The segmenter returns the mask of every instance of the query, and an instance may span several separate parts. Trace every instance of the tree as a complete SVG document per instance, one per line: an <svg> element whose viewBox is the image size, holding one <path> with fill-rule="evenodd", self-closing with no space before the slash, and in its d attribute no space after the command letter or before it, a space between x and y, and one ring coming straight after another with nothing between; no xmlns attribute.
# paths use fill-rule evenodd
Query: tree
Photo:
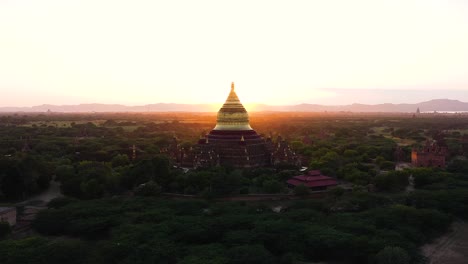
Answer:
<svg viewBox="0 0 468 264"><path fill-rule="evenodd" d="M294 188L294 194L298 196L305 196L309 194L310 192L309 188L306 186L302 184L299 185Z"/></svg>
<svg viewBox="0 0 468 264"><path fill-rule="evenodd" d="M60 178L62 184L61 189L64 194L79 198L93 199L101 197L106 191L106 189L114 189L112 188L105 188L109 185L114 185L112 170L107 164L101 162L89 161L84 161L79 163L76 170L77 174L72 174L71 171L65 172L67 176L61 175Z"/></svg>
<svg viewBox="0 0 468 264"><path fill-rule="evenodd" d="M406 251L403 249L399 247L394 247L388 246L390 247L386 247L379 252L377 253L376 258L378 264L406 264L410 263L410 259Z"/></svg>
<svg viewBox="0 0 468 264"><path fill-rule="evenodd" d="M0 158L0 190L7 199L15 199L24 198L47 188L49 184L52 173L49 164L43 159L37 156L27 155L23 157L7 158Z"/></svg>
<svg viewBox="0 0 468 264"><path fill-rule="evenodd" d="M409 169L408 171L414 178L414 184L415 188L421 188L427 185L428 185L432 184L441 180L440 173L431 168L412 168L414 169Z"/></svg>
<svg viewBox="0 0 468 264"><path fill-rule="evenodd" d="M358 169L352 169L351 171L345 172L344 179L358 185L367 185L370 181L371 177L370 177L369 173L362 171Z"/></svg>
<svg viewBox="0 0 468 264"><path fill-rule="evenodd" d="M57 209L65 206L71 203L78 201L76 198L64 197L58 197L53 199L47 204L48 208L52 208Z"/></svg>
<svg viewBox="0 0 468 264"><path fill-rule="evenodd" d="M349 159L356 159L359 155L359 153L355 150L348 149L343 152L343 156Z"/></svg>
<svg viewBox="0 0 468 264"><path fill-rule="evenodd" d="M169 161L167 157L157 156L152 159L144 160L139 162L135 165L131 167L128 173L123 180L123 184L127 189L131 189L134 187L152 180L157 182L163 186L167 186L170 182L170 165Z"/></svg>
<svg viewBox="0 0 468 264"><path fill-rule="evenodd" d="M199 245L189 248L189 254L184 259L180 261L180 264L226 264L229 262L226 258L226 254L224 246L221 244L207 244L205 245Z"/></svg>
<svg viewBox="0 0 468 264"><path fill-rule="evenodd" d="M112 167L118 167L127 165L131 162L130 161L127 155L123 154L119 154L115 156L111 159Z"/></svg>
<svg viewBox="0 0 468 264"><path fill-rule="evenodd" d="M12 230L11 229L10 224L7 222L5 222L1 221L0 224L0 239L4 238L10 234Z"/></svg>
<svg viewBox="0 0 468 264"><path fill-rule="evenodd" d="M274 258L272 254L268 251L267 251L263 245L241 245L243 246L234 247L228 250L229 263L234 264L267 264L274 263Z"/></svg>
<svg viewBox="0 0 468 264"><path fill-rule="evenodd" d="M379 166L381 170L393 170L395 167L395 163L390 161L384 161L380 163L379 162Z"/></svg>
<svg viewBox="0 0 468 264"><path fill-rule="evenodd" d="M157 183L153 181L149 181L149 182L142 184L135 189L135 194L141 196L159 196L161 193L161 186L157 184Z"/></svg>
<svg viewBox="0 0 468 264"><path fill-rule="evenodd" d="M82 192L84 196L84 198L90 199L94 199L98 198L102 196L104 192L104 186L96 179L92 179L88 181L83 181L80 186Z"/></svg>
<svg viewBox="0 0 468 264"><path fill-rule="evenodd" d="M340 187L334 187L330 189L329 189L328 193L333 197L336 199L343 196L345 194L346 190Z"/></svg>
<svg viewBox="0 0 468 264"><path fill-rule="evenodd" d="M75 174L74 167L70 165L60 165L56 167L55 172L56 177L55 180L60 181L61 181L72 178L76 175Z"/></svg>
<svg viewBox="0 0 468 264"><path fill-rule="evenodd" d="M447 170L454 173L468 173L468 160L456 159L454 160L448 165Z"/></svg>
<svg viewBox="0 0 468 264"><path fill-rule="evenodd" d="M283 184L282 184L278 181L274 179L270 179L272 180L267 180L263 182L262 186L264 191L267 193L280 193L283 188Z"/></svg>
<svg viewBox="0 0 468 264"><path fill-rule="evenodd" d="M379 190L388 191L399 191L404 189L408 184L408 180L409 176L407 172L401 171L394 171L383 174L376 176L374 181L376 186Z"/></svg>
<svg viewBox="0 0 468 264"><path fill-rule="evenodd" d="M16 168L17 162L16 160L8 159L0 159L0 184L1 192L5 197L7 199L13 199L22 198L22 194L26 191L24 190L24 186L21 175L19 173L18 169Z"/></svg>

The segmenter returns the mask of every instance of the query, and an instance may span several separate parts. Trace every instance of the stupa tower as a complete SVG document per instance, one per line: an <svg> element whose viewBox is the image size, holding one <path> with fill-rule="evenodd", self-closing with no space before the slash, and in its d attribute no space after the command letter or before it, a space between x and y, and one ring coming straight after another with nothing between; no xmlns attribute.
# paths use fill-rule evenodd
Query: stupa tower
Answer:
<svg viewBox="0 0 468 264"><path fill-rule="evenodd" d="M231 84L231 90L228 97L226 101L218 112L217 117L217 124L213 130L232 130L239 131L248 130L252 130L249 124L249 119L248 114L246 110L240 101L235 91L234 83Z"/></svg>
<svg viewBox="0 0 468 264"><path fill-rule="evenodd" d="M253 130L249 123L249 116L246 110L240 101L235 91L234 83L232 83L230 92L225 102L218 112L217 117L217 123L212 131L199 141L200 152L196 162L200 166L218 164L223 166L242 167L255 167L264 166L270 163L271 156L267 149L265 140Z"/></svg>

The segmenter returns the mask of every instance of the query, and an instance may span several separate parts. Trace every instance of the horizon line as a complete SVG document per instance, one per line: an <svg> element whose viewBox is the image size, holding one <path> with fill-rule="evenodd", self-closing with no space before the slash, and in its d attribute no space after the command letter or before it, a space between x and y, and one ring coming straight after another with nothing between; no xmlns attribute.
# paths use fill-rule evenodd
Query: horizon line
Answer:
<svg viewBox="0 0 468 264"><path fill-rule="evenodd" d="M108 103L92 102L88 103L84 102L85 103L65 104L61 104L45 103L26 106L13 106L9 105L5 106L0 106L0 108L31 108L45 106L54 106L58 107L71 106L96 105L118 106L131 107L141 107L155 105L208 105L215 106L224 104L222 103L211 103L207 102L201 103L187 103L167 102L147 103L137 104L115 103ZM372 106L390 104L396 105L415 104L419 104L434 101L444 100L451 101L457 101L463 103L468 103L468 101L463 101L459 99L445 98L434 98L428 100L413 102L391 102L377 103L373 104L356 102L344 104L327 104L313 103L303 102L284 104L277 104L257 103L259 102L251 103L241 103L244 105L254 106L257 105L261 106L282 107L304 105L312 105L329 106L331 107L338 106L363 105L368 105Z"/></svg>

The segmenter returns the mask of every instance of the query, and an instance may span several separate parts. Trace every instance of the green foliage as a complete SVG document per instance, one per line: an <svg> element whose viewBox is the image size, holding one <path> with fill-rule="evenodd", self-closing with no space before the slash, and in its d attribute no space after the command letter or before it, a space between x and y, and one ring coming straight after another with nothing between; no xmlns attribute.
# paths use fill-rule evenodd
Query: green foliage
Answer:
<svg viewBox="0 0 468 264"><path fill-rule="evenodd" d="M60 197L52 199L48 204L47 204L49 208L52 208L57 209L67 205L74 202L78 201L77 199L68 197Z"/></svg>
<svg viewBox="0 0 468 264"><path fill-rule="evenodd" d="M328 192L328 194L332 197L336 199L341 197L345 194L346 190L338 186L339 187L334 187L329 189Z"/></svg>
<svg viewBox="0 0 468 264"><path fill-rule="evenodd" d="M0 239L7 237L11 232L12 230L8 222L6 222L0 221Z"/></svg>
<svg viewBox="0 0 468 264"><path fill-rule="evenodd" d="M468 160L459 159L455 159L448 165L447 170L448 171L455 173L459 173L468 174Z"/></svg>
<svg viewBox="0 0 468 264"><path fill-rule="evenodd" d="M355 150L348 149L343 152L343 156L349 159L356 159L354 158L358 157L359 153Z"/></svg>
<svg viewBox="0 0 468 264"><path fill-rule="evenodd" d="M415 168L407 171L414 177L414 184L415 188L422 189L436 189L453 188L457 186L468 186L468 177L461 175L456 175L444 172L439 170L428 168Z"/></svg>
<svg viewBox="0 0 468 264"><path fill-rule="evenodd" d="M217 244L210 244L195 246L189 249L188 256L184 257L180 262L182 264L229 264L228 260L226 256L226 251L225 247L221 244L215 243Z"/></svg>
<svg viewBox="0 0 468 264"><path fill-rule="evenodd" d="M119 193L121 181L120 175L107 164L102 162L86 161L82 161L77 166L75 174L67 165L59 167L63 173L60 174L61 188L62 193L74 197L84 199L92 199L99 198L110 193Z"/></svg>
<svg viewBox="0 0 468 264"><path fill-rule="evenodd" d="M74 177L75 175L75 171L73 166L69 165L58 165L55 170L56 180L61 181L65 181Z"/></svg>
<svg viewBox="0 0 468 264"><path fill-rule="evenodd" d="M413 207L397 204L381 195L364 193L345 193L334 198L329 207L344 201L350 201L354 209L347 212L334 212L324 206L324 201L300 201L291 203L287 211L278 214L273 212L266 206L242 203L191 201L175 201L144 197L103 199L86 201L75 201L61 207L40 212L33 226L41 234L74 237L85 239L94 247L83 254L94 263L141 263L158 261L164 263L172 263L178 261L185 263L277 263L295 260L316 261L343 260L364 263L388 246L397 246L410 253L410 257L417 257L417 247L447 230L451 221L450 216L437 210Z"/></svg>
<svg viewBox="0 0 468 264"><path fill-rule="evenodd" d="M63 212L54 210L44 211L39 214L36 218L33 224L33 227L43 234L52 235L56 235L60 234L64 232L67 224L68 217L64 218L61 218Z"/></svg>
<svg viewBox="0 0 468 264"><path fill-rule="evenodd" d="M112 167L117 167L129 165L130 161L127 155L121 154L117 154L119 155L114 156L111 161Z"/></svg>
<svg viewBox="0 0 468 264"><path fill-rule="evenodd" d="M142 196L159 196L161 193L161 186L159 186L156 182L152 181L149 181L149 182L142 184L135 189L135 195Z"/></svg>
<svg viewBox="0 0 468 264"><path fill-rule="evenodd" d="M380 251L376 256L376 260L378 264L409 264L410 262L410 258L405 250L399 247L386 247Z"/></svg>
<svg viewBox="0 0 468 264"><path fill-rule="evenodd" d="M40 157L28 155L16 159L14 158L0 158L0 190L7 200L19 199L39 192L48 188L51 179L50 175L52 175L50 164Z"/></svg>
<svg viewBox="0 0 468 264"><path fill-rule="evenodd" d="M104 193L104 186L97 180L99 179L91 179L85 182L81 182L80 187L81 191L83 194L82 198L89 199L93 199L101 197Z"/></svg>
<svg viewBox="0 0 468 264"><path fill-rule="evenodd" d="M371 179L370 175L367 173L362 171L356 170L355 170L350 173L346 175L345 179L355 184L364 186L370 183Z"/></svg>
<svg viewBox="0 0 468 264"><path fill-rule="evenodd" d="M229 260L230 258L229 264L267 264L274 263L274 258L272 254L268 251L261 245L242 245L244 246L239 246L229 249L227 253Z"/></svg>
<svg viewBox="0 0 468 264"><path fill-rule="evenodd" d="M42 238L31 237L25 239L4 241L0 242L0 263L5 264L14 264L18 263L31 264L43 264L41 263L60 264L66 263L75 264L82 264L87 263L87 259L92 248L85 242L74 240L49 240Z"/></svg>
<svg viewBox="0 0 468 264"><path fill-rule="evenodd" d="M128 189L132 189L136 186L152 180L164 185L169 183L170 179L170 166L169 161L166 157L158 156L151 159L141 161L131 167L129 173L124 177L122 184Z"/></svg>
<svg viewBox="0 0 468 264"><path fill-rule="evenodd" d="M407 198L407 204L408 204L417 208L436 208L441 211L454 215L461 218L468 219L468 191L465 187L465 189L443 190L433 190L429 191L425 190L418 190L409 194Z"/></svg>
<svg viewBox="0 0 468 264"><path fill-rule="evenodd" d="M241 263L284 263L309 262L396 263L400 260L417 260L419 247L446 231L453 217L468 219L468 191L467 162L461 159L449 161L447 170L417 169L394 173L394 152L397 143L418 142L440 130L466 129L466 122L459 118L435 118L413 119L386 116L328 115L318 117L305 114L297 116L275 114L275 122L263 117L251 120L259 132L288 135L292 146L308 160L312 169L320 169L322 173L361 186L348 193L338 188L331 190L323 199L287 201L288 209L280 213L273 213L268 203L221 203L214 199L207 201L170 201L150 196L162 191L202 195L206 198L239 193L281 193L286 180L298 174L296 168L281 165L276 167L241 170L221 167L184 172L172 166L168 158L158 154L167 147L175 132L186 149L204 131L211 129L215 118L186 114L123 114L117 115L96 113L92 115L0 115L0 198L7 200L25 199L47 188L50 177L55 174L64 194L74 198L58 198L49 203L50 209L40 212L33 224L36 231L48 237L0 241L0 263ZM460 133L451 133L447 141L450 149L460 153ZM406 187L408 174L414 176L416 190L410 193L397 193ZM115 196L136 188L137 197L124 198ZM137 159L131 162L128 158L133 144L137 145ZM29 138L30 152L21 152L24 142L18 137ZM373 182L381 193L368 193L366 186ZM304 134L313 139L311 144L302 144ZM388 174L376 176L379 170L389 170ZM293 191L300 196L300 187ZM145 183L151 183L144 188L139 186ZM110 120L101 125L102 120Z"/></svg>
<svg viewBox="0 0 468 264"><path fill-rule="evenodd" d="M262 183L263 190L267 193L277 193L281 192L284 187L284 185L278 181L276 180L267 180Z"/></svg>
<svg viewBox="0 0 468 264"><path fill-rule="evenodd" d="M401 191L405 189L405 188L408 184L409 173L408 172L398 171L390 171L392 172L384 173L386 174L377 175L374 179L375 184L378 189L384 191Z"/></svg>
<svg viewBox="0 0 468 264"><path fill-rule="evenodd" d="M309 194L310 192L309 188L306 186L302 184L299 185L294 188L294 194L298 196L305 196Z"/></svg>
<svg viewBox="0 0 468 264"><path fill-rule="evenodd" d="M342 196L337 201L335 196L334 198L335 200L331 210L342 211L358 212L371 209L390 205L394 202L388 197L384 195L376 193L372 193L366 192L355 187L353 190L353 192Z"/></svg>
<svg viewBox="0 0 468 264"><path fill-rule="evenodd" d="M379 163L379 166L381 170L394 170L395 168L395 163L390 161L384 161Z"/></svg>

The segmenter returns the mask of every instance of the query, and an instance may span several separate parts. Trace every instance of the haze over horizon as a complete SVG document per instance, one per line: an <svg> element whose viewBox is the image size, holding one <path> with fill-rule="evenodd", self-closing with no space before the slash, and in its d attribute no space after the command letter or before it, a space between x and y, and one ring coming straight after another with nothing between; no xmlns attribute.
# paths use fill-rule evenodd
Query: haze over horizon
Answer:
<svg viewBox="0 0 468 264"><path fill-rule="evenodd" d="M468 102L468 2L460 0L417 0L297 1L293 2L271 1L173 1L166 3L150 1L110 1L9 0L0 2L0 107L50 104L63 105L89 103L140 105L158 103L219 104L225 101L232 80L236 83L236 90L242 102L281 105L308 103L328 105L398 103L413 103L445 98Z"/></svg>

